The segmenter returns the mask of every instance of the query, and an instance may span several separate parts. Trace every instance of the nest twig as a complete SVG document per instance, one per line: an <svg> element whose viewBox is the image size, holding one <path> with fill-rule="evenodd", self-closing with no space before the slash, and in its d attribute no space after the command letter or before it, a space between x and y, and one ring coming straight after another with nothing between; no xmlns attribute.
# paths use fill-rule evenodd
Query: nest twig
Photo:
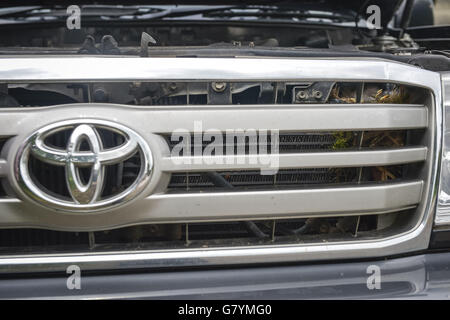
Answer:
<svg viewBox="0 0 450 320"><path fill-rule="evenodd" d="M370 131L365 133L363 139L363 146L374 147L399 147L404 146L405 142L404 140L405 136L403 131Z"/></svg>
<svg viewBox="0 0 450 320"><path fill-rule="evenodd" d="M396 178L396 175L389 170L388 168L384 167L374 167L372 171L373 176L376 181L383 181L392 180Z"/></svg>
<svg viewBox="0 0 450 320"><path fill-rule="evenodd" d="M408 102L409 95L407 94L405 89L401 86L395 86L392 90L388 91L381 89L379 89L373 97L371 97L374 102L377 103L395 103L397 104L404 103Z"/></svg>
<svg viewBox="0 0 450 320"><path fill-rule="evenodd" d="M351 97L347 92L341 92L341 87L337 86L334 86L330 94L330 96L331 98L339 101L339 102L348 103L356 103L356 99L355 97Z"/></svg>

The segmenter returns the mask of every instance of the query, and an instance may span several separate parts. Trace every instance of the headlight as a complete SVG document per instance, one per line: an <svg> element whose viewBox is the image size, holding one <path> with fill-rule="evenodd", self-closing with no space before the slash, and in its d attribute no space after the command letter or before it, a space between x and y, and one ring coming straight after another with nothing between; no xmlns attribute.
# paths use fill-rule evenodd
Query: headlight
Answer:
<svg viewBox="0 0 450 320"><path fill-rule="evenodd" d="M435 225L450 225L450 73L445 73L442 75L443 87L443 99L444 103L443 118L443 145L441 167L440 184L438 202L435 221Z"/></svg>

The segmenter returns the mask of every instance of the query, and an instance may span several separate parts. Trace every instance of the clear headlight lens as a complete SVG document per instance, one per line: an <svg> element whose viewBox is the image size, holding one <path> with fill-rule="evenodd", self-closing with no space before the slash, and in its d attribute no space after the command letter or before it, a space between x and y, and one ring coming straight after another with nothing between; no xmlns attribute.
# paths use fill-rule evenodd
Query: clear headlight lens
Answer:
<svg viewBox="0 0 450 320"><path fill-rule="evenodd" d="M435 221L435 225L443 225L447 224L450 225L450 73L446 73L442 75L443 83L443 96L444 100L443 119L444 123L443 142L443 149L441 165L440 185L439 192L438 203Z"/></svg>

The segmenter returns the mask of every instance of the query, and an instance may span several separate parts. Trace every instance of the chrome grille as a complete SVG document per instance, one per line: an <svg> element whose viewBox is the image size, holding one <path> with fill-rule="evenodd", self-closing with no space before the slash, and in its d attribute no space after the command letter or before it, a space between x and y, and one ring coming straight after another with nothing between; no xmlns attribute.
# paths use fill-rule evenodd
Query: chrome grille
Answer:
<svg viewBox="0 0 450 320"><path fill-rule="evenodd" d="M155 58L147 59L122 58L123 67L119 73L104 69L115 58L67 58L64 63L73 62L77 67L70 76L60 74L55 67L64 61L52 58L53 65L44 70L32 59L0 59L0 81L9 83L68 82L104 82L145 81L154 82L225 81L229 83L267 81L274 83L311 83L317 81L332 81L361 84L388 83L408 85L416 93L414 99L406 103L344 99L339 92L328 103L302 104L277 98L272 103L246 104L223 104L205 105L209 100L197 97L195 103L177 98L166 102L153 101L147 106L120 105L104 103L86 103L53 107L0 109L0 136L14 136L13 143L1 156L6 167L14 157L8 152L15 149L27 133L11 123L30 129L52 122L84 116L117 121L139 132L146 140L155 156L155 169L150 186L142 197L128 207L99 215L70 215L53 212L19 199L0 200L0 209L7 213L0 217L0 233L14 232L13 227L46 237L46 231L30 231L34 228L52 229L82 235L82 249L70 249L71 259L87 269L95 269L101 251L108 266L129 267L138 258L142 266L165 266L318 260L335 258L374 257L407 252L426 247L432 220L433 188L436 175L436 156L439 152L440 90L439 75L410 66L381 60L267 59L263 73L258 59L175 59ZM280 130L279 173L275 176L261 176L258 171L266 167L246 161L253 156L246 153L244 165L233 160L239 155L232 154L212 156L223 160L211 164L197 163L194 155L171 158L171 143L166 138L177 128L192 130L194 121L201 121L205 127L223 131L230 129ZM396 146L379 144L353 144L345 148L335 148L337 132L367 134L394 132L405 134L405 143ZM3 250L0 267L7 272L16 271L38 258L25 256L13 257L10 250ZM233 188L219 188L204 176L212 172L222 176ZM397 179L380 178L373 173L378 168L395 170ZM17 71L25 66L40 69L38 78ZM41 248L41 253L58 255L65 240L61 240L52 251ZM336 168L348 172L343 184L337 183ZM342 221L357 222L357 228L338 228ZM158 237L158 231L169 226L171 238ZM248 230L256 225L267 237L260 238ZM319 225L305 233L291 233L313 223ZM0 174L17 191L11 178L3 168ZM45 262L46 270L56 268L59 263ZM174 165L174 160L187 160L191 163ZM13 242L4 247L17 249ZM323 228L339 230L326 233ZM133 233L141 233L141 237L133 238ZM95 76L89 69L97 70Z"/></svg>

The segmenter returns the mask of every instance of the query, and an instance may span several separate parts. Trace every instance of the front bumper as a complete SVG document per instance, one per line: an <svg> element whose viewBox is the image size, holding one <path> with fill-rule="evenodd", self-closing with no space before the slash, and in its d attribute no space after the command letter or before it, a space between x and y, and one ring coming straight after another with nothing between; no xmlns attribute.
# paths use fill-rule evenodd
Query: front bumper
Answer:
<svg viewBox="0 0 450 320"><path fill-rule="evenodd" d="M141 299L313 299L343 299L347 298L362 299L447 299L450 295L450 253L433 253L379 261L353 262L309 265L231 268L224 269L202 270L126 273L118 274L108 273L98 274L81 272L81 289L68 290L67 281L69 276L64 269L59 273L49 275L37 274L33 276L29 274L24 277L15 274L13 278L0 277L0 299L7 299ZM370 266L380 267L380 289L370 289L367 283L372 274Z"/></svg>

